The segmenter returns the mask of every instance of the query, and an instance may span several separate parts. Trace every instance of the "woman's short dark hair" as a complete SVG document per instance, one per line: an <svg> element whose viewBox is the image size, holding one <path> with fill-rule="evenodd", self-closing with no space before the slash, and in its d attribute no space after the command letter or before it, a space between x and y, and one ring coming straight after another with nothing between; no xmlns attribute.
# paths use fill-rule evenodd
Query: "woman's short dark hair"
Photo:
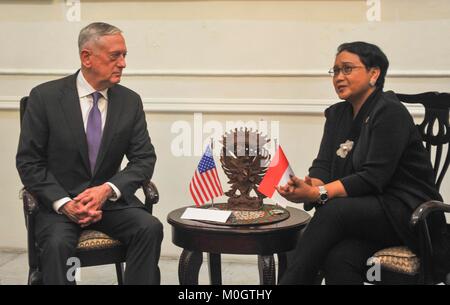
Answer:
<svg viewBox="0 0 450 305"><path fill-rule="evenodd" d="M358 41L356 42L344 43L339 46L337 50L337 55L344 51L346 51L358 55L361 61L366 67L367 69L377 67L380 69L380 75L376 83L377 87L382 89L384 85L385 79L386 74L389 66L389 62L387 57L379 47L373 44L368 43L366 42Z"/></svg>

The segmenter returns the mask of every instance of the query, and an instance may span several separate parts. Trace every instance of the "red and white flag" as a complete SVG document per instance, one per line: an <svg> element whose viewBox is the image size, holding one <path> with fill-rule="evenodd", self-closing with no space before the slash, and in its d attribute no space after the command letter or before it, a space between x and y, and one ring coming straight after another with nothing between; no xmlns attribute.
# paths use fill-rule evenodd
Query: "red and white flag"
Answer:
<svg viewBox="0 0 450 305"><path fill-rule="evenodd" d="M223 192L216 168L212 153L210 147L208 146L200 161L192 179L189 187L190 193L196 205L198 206L202 205L216 197L222 196Z"/></svg>
<svg viewBox="0 0 450 305"><path fill-rule="evenodd" d="M276 203L284 207L285 207L289 201L287 200L278 193L275 188L277 186L284 186L290 179L290 175L294 175L294 174L284 153L280 145L278 148L273 159L272 160L266 173L258 188L258 191L270 198Z"/></svg>

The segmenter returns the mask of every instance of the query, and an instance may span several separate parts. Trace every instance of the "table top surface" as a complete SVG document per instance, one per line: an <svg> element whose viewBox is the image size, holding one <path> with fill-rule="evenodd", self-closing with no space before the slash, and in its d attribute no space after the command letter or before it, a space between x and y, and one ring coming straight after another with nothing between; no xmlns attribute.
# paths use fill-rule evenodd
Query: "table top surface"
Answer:
<svg viewBox="0 0 450 305"><path fill-rule="evenodd" d="M183 219L180 218L187 207L183 207L172 211L168 214L167 219L168 223L175 227L173 228L194 231L205 231L221 233L244 234L252 233L253 234L263 234L268 232L292 230L293 229L297 229L306 225L309 221L311 217L307 212L296 208L289 207L285 208L290 212L290 217L282 221L269 224L254 225L229 226L221 224L216 224L209 222L204 222L195 220ZM196 206L188 206L192 208Z"/></svg>

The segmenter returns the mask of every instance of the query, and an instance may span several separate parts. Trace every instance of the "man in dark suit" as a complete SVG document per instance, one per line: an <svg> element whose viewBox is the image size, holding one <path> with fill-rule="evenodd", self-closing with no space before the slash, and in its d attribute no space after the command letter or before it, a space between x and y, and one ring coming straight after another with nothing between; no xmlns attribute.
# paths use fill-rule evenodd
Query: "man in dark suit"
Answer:
<svg viewBox="0 0 450 305"><path fill-rule="evenodd" d="M44 284L70 284L67 274L67 260L74 255L81 229L85 227L101 231L125 244L127 248L125 284L159 284L160 279L158 266L161 242L163 237L162 224L153 216L145 210L143 205L134 194L143 181L152 177L156 156L148 134L142 102L138 94L129 89L119 85L127 51L124 39L119 28L103 23L92 23L81 30L78 40L81 68L75 75L42 84L32 89L22 125L16 163L22 181L25 187L37 196L42 206L36 217L36 237L40 250ZM127 166L120 171L120 166L124 156L129 160Z"/></svg>

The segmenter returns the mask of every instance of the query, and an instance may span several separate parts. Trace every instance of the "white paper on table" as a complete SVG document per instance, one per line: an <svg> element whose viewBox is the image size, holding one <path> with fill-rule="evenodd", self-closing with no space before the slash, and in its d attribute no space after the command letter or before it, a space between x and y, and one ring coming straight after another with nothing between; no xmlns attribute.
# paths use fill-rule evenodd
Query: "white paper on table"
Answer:
<svg viewBox="0 0 450 305"><path fill-rule="evenodd" d="M213 221L218 222L225 223L229 217L233 211L212 210L208 209L192 208L186 208L186 209L182 216L181 215L181 219L202 220Z"/></svg>

